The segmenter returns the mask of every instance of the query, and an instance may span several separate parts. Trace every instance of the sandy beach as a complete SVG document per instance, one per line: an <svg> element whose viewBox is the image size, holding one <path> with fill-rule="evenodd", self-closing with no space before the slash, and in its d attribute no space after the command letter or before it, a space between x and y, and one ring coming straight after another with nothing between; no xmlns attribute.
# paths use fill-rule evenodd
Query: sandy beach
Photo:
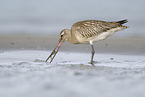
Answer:
<svg viewBox="0 0 145 97"><path fill-rule="evenodd" d="M111 0L107 1L99 0L56 0L32 0L1 0L0 5L0 97L145 97L145 26L145 11L144 13L145 5L145 0ZM124 26L128 26L129 28L118 32L104 40L94 43L95 54L94 57L94 66L90 65L91 51L91 46L88 44L72 44L68 42L64 42L51 64L45 61L57 44L59 39L59 33L64 29L71 29L72 25L79 21L90 20L98 20L112 22L122 21L127 19L128 22L124 21ZM104 31L108 30L112 32L115 29L120 29L114 27L112 23L108 25L103 22L98 24L91 23L88 22L75 28L78 29L82 29L91 33L94 31L98 33L101 31L97 28L100 27ZM87 25L92 24L91 28ZM114 28L111 31L110 27Z"/></svg>
<svg viewBox="0 0 145 97"><path fill-rule="evenodd" d="M0 35L0 50L51 50L49 51L53 50L57 43L59 39L59 35L19 35L13 34L15 35ZM108 53L125 54L130 54L144 55L145 53L145 38L133 38L135 37L127 38L129 37L123 38L110 37L105 40L94 43L94 47L97 55L97 53ZM72 44L68 42L64 42L60 50L61 51L81 52L91 52L91 48L90 45L86 44Z"/></svg>
<svg viewBox="0 0 145 97"><path fill-rule="evenodd" d="M111 37L103 41L94 44L96 52L94 59L95 63L95 67L89 64L91 52L90 45L76 45L65 42L56 56L54 60L51 64L44 62L53 49L56 45L58 41L58 35L48 35L44 36L40 35L0 35L0 93L0 97L62 97L122 97L144 97L145 95L144 91L145 89L144 85L145 81L145 49L144 38L117 38Z"/></svg>

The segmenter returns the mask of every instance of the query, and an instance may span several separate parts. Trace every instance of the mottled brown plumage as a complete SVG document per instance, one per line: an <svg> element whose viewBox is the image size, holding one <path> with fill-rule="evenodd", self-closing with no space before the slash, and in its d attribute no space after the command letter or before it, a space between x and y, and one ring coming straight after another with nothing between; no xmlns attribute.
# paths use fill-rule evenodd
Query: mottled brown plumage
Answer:
<svg viewBox="0 0 145 97"><path fill-rule="evenodd" d="M115 22L110 22L95 20L84 20L86 21L81 21L74 24L72 26L70 30L69 29L65 29L61 31L60 35L60 39L58 44L57 45L57 46L53 51L49 57L47 58L46 63L50 57L50 60L51 58L50 63L51 63L62 43L62 42L67 41L68 41L74 44L83 44L90 43L92 48L92 53L91 62L89 63L93 64L93 57L95 52L93 46L93 42L99 41L105 39L109 36L113 34L114 32L122 30L128 28L127 26L121 25L129 21L125 20L123 20Z"/></svg>
<svg viewBox="0 0 145 97"><path fill-rule="evenodd" d="M108 30L119 27L123 27L120 23L114 22L99 21L97 20L87 20L85 21L81 21L74 24L71 29L72 32L70 33L73 33L73 31L77 31L78 32L84 37L88 38L96 35L107 31ZM125 28L127 27L125 26L124 26Z"/></svg>

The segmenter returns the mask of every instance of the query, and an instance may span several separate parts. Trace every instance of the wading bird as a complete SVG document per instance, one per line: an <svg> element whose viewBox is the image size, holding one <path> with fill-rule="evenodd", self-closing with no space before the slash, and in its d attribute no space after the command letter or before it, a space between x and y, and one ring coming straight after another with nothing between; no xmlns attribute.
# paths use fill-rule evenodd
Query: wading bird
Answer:
<svg viewBox="0 0 145 97"><path fill-rule="evenodd" d="M106 39L106 38L114 33L114 32L123 30L124 29L128 28L128 26L124 26L123 24L127 22L128 22L127 19L123 20L114 22L101 21L97 20L87 20L78 22L72 25L71 29L70 30L68 29L63 29L60 34L60 38L58 43L57 45L50 55L46 60L45 62L47 62L50 58L50 63L51 63L58 51L60 47L64 41L67 41L74 44L91 44L92 52L91 60L90 64L94 65L93 64L93 59L95 52L93 45L93 42L95 42Z"/></svg>

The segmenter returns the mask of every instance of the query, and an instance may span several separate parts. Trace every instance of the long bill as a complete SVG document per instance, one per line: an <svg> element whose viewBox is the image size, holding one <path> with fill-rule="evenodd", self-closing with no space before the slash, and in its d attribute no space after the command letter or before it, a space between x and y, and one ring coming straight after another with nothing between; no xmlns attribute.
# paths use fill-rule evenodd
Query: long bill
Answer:
<svg viewBox="0 0 145 97"><path fill-rule="evenodd" d="M46 62L50 59L49 63L50 61L50 64L53 60L59 49L63 42L61 39L60 39L57 45L54 50L53 50L48 58L47 58L45 62Z"/></svg>

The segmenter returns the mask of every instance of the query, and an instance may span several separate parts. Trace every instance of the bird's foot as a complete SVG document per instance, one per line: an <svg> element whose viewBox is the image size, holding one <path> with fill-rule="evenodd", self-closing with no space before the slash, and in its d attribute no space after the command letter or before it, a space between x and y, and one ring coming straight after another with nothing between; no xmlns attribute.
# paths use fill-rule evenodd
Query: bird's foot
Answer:
<svg viewBox="0 0 145 97"><path fill-rule="evenodd" d="M95 66L93 65L99 62L96 61L92 61L88 63L91 64L93 66Z"/></svg>

